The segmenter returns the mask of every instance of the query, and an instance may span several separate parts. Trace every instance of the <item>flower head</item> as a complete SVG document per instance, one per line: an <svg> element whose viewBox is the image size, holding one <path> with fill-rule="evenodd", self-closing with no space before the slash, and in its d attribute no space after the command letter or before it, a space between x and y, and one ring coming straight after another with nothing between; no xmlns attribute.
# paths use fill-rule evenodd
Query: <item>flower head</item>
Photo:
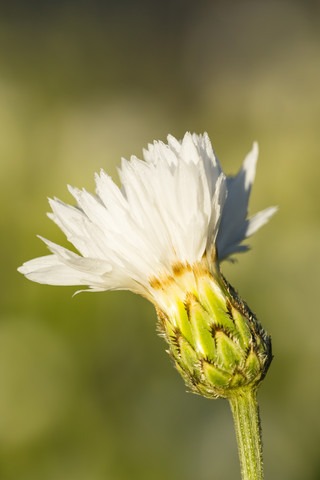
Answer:
<svg viewBox="0 0 320 480"><path fill-rule="evenodd" d="M277 209L271 207L247 219L249 197L254 178L258 152L257 143L247 156L238 175L226 178L214 153L207 133L200 135L186 133L181 142L169 134L167 143L155 142L144 151L144 162L133 155L129 161L123 159L120 174L122 185L120 189L103 170L96 177L96 195L74 188L68 187L77 202L77 207L68 205L57 199L49 200L53 212L48 215L61 229L80 255L42 238L53 254L28 261L18 269L29 279L41 283L55 285L88 285L91 291L118 289L127 289L145 296L157 304L153 286L155 279L172 276L179 265L192 266L203 262L208 266L233 254L248 249L240 243L260 228Z"/></svg>
<svg viewBox="0 0 320 480"><path fill-rule="evenodd" d="M49 200L53 212L48 215L63 231L80 255L44 239L52 254L26 262L19 270L33 281L55 285L85 285L92 291L127 289L145 296L154 303L157 309L160 330L169 345L169 352L188 386L195 392L211 398L233 396L234 392L245 387L256 388L264 376L272 359L270 338L252 313L220 273L219 263L227 256L248 249L240 243L261 227L277 209L271 207L247 219L249 194L254 180L258 149L256 143L246 158L237 176L226 178L214 153L207 134L201 135L186 133L181 142L168 135L168 144L156 141L144 151L144 162L133 156L129 161L123 160L120 175L122 187L118 188L104 171L96 176L96 195L74 188L68 187L78 204L75 208L56 199Z"/></svg>

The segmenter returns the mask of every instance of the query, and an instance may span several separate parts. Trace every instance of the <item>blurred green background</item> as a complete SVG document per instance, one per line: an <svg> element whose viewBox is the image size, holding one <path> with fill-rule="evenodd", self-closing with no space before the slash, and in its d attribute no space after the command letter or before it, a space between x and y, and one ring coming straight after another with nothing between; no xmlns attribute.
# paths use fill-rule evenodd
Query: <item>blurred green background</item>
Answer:
<svg viewBox="0 0 320 480"><path fill-rule="evenodd" d="M297 480L320 480L319 444L320 432L319 402L320 329L317 301L319 297L319 185L320 57L319 2L303 1L124 1L36 1L18 2L13 0L0 7L0 181L2 278L0 332L0 480L194 480L225 480L240 477L232 420L227 401L210 401L185 392L185 386L166 355L164 342L155 333L156 316L153 307L144 300L128 292L84 294L71 298L76 288L42 286L28 281L15 270L22 262L48 252L35 235L40 234L67 247L63 234L46 217L48 195L73 203L65 184L94 189L93 173L102 167L116 179L121 156L140 155L143 146L154 139L165 139L168 132L180 138L186 130L208 132L226 173L235 174L254 140L259 140L260 154L256 181L251 200L251 214L270 205L280 205L279 213L249 242L254 248L234 265L225 263L222 270L272 334L275 358L259 394L263 425L266 479Z"/></svg>

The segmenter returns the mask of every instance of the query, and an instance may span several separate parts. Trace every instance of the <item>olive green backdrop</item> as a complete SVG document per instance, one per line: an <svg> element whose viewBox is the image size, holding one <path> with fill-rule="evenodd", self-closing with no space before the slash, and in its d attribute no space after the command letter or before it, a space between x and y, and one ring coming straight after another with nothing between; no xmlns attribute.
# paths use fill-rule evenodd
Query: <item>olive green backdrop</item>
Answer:
<svg viewBox="0 0 320 480"><path fill-rule="evenodd" d="M260 152L257 175L251 200L251 214L270 205L280 205L279 213L250 241L253 249L234 264L225 263L222 271L256 313L272 336L275 358L259 394L263 425L266 480L319 480L320 401L319 248L320 219L319 212L320 31L318 2L298 1L112 1L9 2L0 8L0 164L1 284L0 347L0 480L223 480L241 478L231 415L226 400L211 401L186 393L184 385L165 351L166 345L155 333L156 316L152 305L128 292L71 295L77 288L43 286L29 282L15 270L24 261L47 253L46 247L34 235L39 234L67 246L64 236L46 216L48 195L73 203L65 184L94 189L93 174L102 167L118 182L117 171L121 156L141 155L142 147L154 139L164 139L169 132L180 138L187 129L199 133L207 130L226 173L235 174L254 140L259 140Z"/></svg>

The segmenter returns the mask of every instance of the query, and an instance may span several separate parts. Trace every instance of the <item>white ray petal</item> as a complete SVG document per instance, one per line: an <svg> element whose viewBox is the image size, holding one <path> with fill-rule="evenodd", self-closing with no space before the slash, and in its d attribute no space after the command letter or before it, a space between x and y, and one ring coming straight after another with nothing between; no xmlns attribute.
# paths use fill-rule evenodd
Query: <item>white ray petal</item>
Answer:
<svg viewBox="0 0 320 480"><path fill-rule="evenodd" d="M103 275L111 272L112 269L111 264L102 259L94 258L84 258L69 250L46 239L40 236L38 237L47 245L51 252L59 258L61 262L80 271L85 272L91 273L94 275Z"/></svg>
<svg viewBox="0 0 320 480"><path fill-rule="evenodd" d="M265 224L266 224L273 215L277 212L278 208L279 207L270 207L256 214L248 219L247 223L248 225L245 233L245 237L247 238L252 235Z"/></svg>
<svg viewBox="0 0 320 480"><path fill-rule="evenodd" d="M36 258L25 263L17 270L29 279L41 284L73 286L78 285L90 285L90 282L93 280L91 275L86 275L81 271L63 263L59 257L55 255L50 255Z"/></svg>
<svg viewBox="0 0 320 480"><path fill-rule="evenodd" d="M217 240L220 261L226 257L231 245L235 245L245 238L246 224L246 219L248 211L248 205L251 189L254 179L256 166L258 155L258 146L255 142L252 149L246 157L240 170L236 177L228 177L227 182L228 195L225 204L221 220L220 228Z"/></svg>
<svg viewBox="0 0 320 480"><path fill-rule="evenodd" d="M177 140L176 138L169 134L167 137L168 143L169 148L173 151L177 158L179 155L179 153L181 149L181 141Z"/></svg>
<svg viewBox="0 0 320 480"><path fill-rule="evenodd" d="M212 245L216 243L216 240L219 232L219 228L221 220L221 214L223 210L227 197L226 179L225 174L221 173L216 183L215 192L212 201L212 211L210 221L208 228L207 239L207 244L206 248L210 251Z"/></svg>

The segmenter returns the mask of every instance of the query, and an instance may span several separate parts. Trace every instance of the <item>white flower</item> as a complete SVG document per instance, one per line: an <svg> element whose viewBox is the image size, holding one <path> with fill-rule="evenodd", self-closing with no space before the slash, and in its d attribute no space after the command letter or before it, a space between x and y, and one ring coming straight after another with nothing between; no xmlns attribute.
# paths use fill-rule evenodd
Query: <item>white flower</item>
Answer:
<svg viewBox="0 0 320 480"><path fill-rule="evenodd" d="M205 260L210 266L210 259L217 256L219 262L230 255L247 249L241 242L260 228L276 211L276 207L271 207L247 219L249 197L254 178L258 152L257 143L247 156L238 175L226 178L214 153L207 134L199 135L186 133L181 142L169 135L167 144L155 142L144 151L144 162L133 155L129 161L123 159L120 174L122 185L120 190L103 170L96 177L96 195L74 188L68 187L77 202L77 207L68 205L57 199L49 200L53 213L47 214L61 229L80 255L44 239L52 254L26 262L18 270L31 280L41 283L55 285L87 285L93 291L117 289L127 289L152 299L151 280L162 275L171 275L176 264L192 266Z"/></svg>

